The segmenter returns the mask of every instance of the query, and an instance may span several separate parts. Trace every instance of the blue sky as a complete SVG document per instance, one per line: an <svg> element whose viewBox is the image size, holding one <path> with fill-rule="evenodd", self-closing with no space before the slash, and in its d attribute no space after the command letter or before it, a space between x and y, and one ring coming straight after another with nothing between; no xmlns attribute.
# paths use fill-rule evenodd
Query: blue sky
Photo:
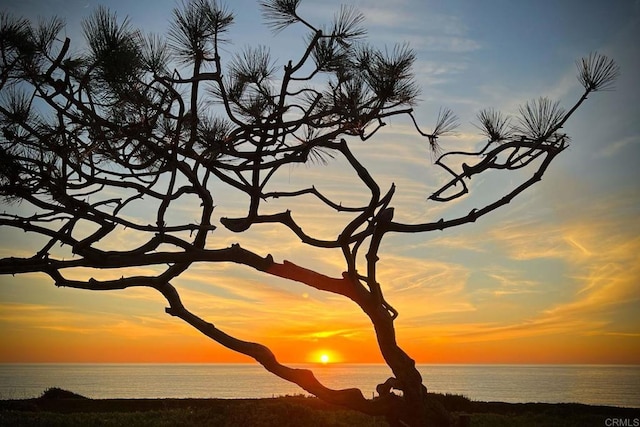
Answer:
<svg viewBox="0 0 640 427"><path fill-rule="evenodd" d="M428 131L441 106L452 108L462 121L456 135L443 140L444 147L473 147L483 139L471 122L480 108L492 107L514 115L521 103L545 95L569 108L581 93L574 61L596 50L614 58L623 69L614 91L594 94L563 129L572 137L572 147L558 158L541 183L492 217L460 229L429 236L391 236L383 248L381 266L389 300L399 309L398 335L420 362L507 362L640 363L640 258L639 216L640 104L640 48L640 1L488 1L362 0L349 2L365 14L370 44L381 46L407 42L417 52L416 76L423 93L416 114ZM108 349L137 338L152 348L160 337L169 339L186 349L177 358L202 361L186 350L200 347L203 339L164 316L160 298L144 292L94 296L71 290L57 290L43 277L0 278L0 329L8 338L0 346L8 361L40 360L32 354L46 330L48 344L57 349L72 341L79 354L96 358L91 330L99 331L111 358L120 361L118 351ZM301 341L312 351L320 346L341 348L343 360L376 361L375 357L359 359L348 351L368 343L366 322L349 303L232 268L198 266L184 278L185 294L203 314L228 323L234 332L253 331L247 338L265 340L289 355L287 348ZM415 135L408 121L394 120L376 140L354 147L383 186L397 183L396 216L406 220L433 218L495 197L523 176L496 177L478 183L473 197L449 209L424 201L441 177L431 168L425 142ZM41 1L1 2L8 11L32 18L57 14L66 20L73 47L80 38L79 21L102 3L143 30L163 34L174 1ZM267 44L280 65L298 54L302 46L301 30L292 28L275 35L264 27L255 1L242 0L226 3L237 16L226 48L230 54L247 45ZM276 253L269 243L282 232L261 229L245 237L253 249L340 275L339 257L297 247L295 239L283 240ZM339 163L325 167L293 168L279 182L286 187L314 183L345 200L358 200ZM317 23L329 22L340 1L304 1L299 12ZM333 225L315 206L299 205L295 210L311 229L330 234ZM0 256L7 256L26 243L17 233L5 233ZM242 204L227 192L216 193L222 210L242 209ZM278 327L264 327L286 307L293 315ZM204 360L234 360L230 354L207 349ZM233 313L253 309L256 320L240 319ZM252 285L238 291L237 279ZM238 238L220 233L221 242ZM215 273L214 286L208 278Z"/></svg>

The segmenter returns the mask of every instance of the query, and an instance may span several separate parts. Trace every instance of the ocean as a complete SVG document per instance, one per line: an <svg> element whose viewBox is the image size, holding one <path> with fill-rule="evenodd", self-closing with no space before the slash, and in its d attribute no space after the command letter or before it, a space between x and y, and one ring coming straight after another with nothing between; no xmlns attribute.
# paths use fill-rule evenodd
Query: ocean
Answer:
<svg viewBox="0 0 640 427"><path fill-rule="evenodd" d="M0 364L0 399L19 399L39 396L49 387L60 387L95 399L118 398L260 398L294 394L307 394L303 390L266 372L261 366L248 364ZM640 408L640 366L604 365L418 365L429 390L434 392L459 394L478 401L496 401L514 403L537 402L555 403L566 402ZM325 366L311 365L296 365L312 368L320 381L330 388L359 387L367 397L373 396L376 385L391 375L386 365L362 364L330 364Z"/></svg>

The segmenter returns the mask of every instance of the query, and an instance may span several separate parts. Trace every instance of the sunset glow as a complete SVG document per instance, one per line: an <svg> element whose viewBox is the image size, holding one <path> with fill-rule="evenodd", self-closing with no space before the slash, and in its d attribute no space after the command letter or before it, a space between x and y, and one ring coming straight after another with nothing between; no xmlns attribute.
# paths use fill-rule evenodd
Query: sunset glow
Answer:
<svg viewBox="0 0 640 427"><path fill-rule="evenodd" d="M571 136L571 144L540 182L491 216L465 226L425 235L390 234L380 247L377 280L384 290L385 300L399 312L395 325L398 343L418 363L495 363L640 364L640 169L636 163L640 157L640 51L633 41L640 39L639 2L507 2L503 3L363 0L353 3L367 16L368 42L379 47L407 43L417 52L416 79L423 92L414 112L426 129L434 123L441 105L452 109L463 122L456 135L437 140L448 149L470 150L486 141L472 123L479 108L495 108L513 116L525 101L545 95L570 107L582 89L575 77L575 60L596 50L617 60L623 71L614 91L594 94L561 130ZM104 362L253 363L252 359L223 348L165 311L166 302L156 290L141 287L105 293L58 287L44 273L0 277L0 362ZM236 338L268 345L280 362L333 366L318 369L330 373L343 363L384 363L370 319L351 300L233 263L200 263L194 264L174 281L185 305L197 315ZM394 186L395 217L407 222L450 218L503 195L505 186L517 186L527 174L495 175L477 183L473 193L446 207L426 199L443 177L435 170L426 144L409 121L392 121L371 140L353 142L353 151L384 190ZM262 257L270 254L277 263L289 261L340 280L346 267L341 249L314 249L302 244L298 236L278 224L257 224L244 233L232 233L219 224L220 218L246 215L246 205L231 191L212 189L215 205L208 249L221 248L239 242ZM269 46L280 70L292 56L298 57L304 38L292 30L274 34L264 26L255 0L226 1L237 17L222 55L227 63L240 46ZM346 171L344 159L332 159L328 163L291 167L274 178L278 191L293 192L313 186L346 206L359 206L364 189L352 185L354 174ZM307 234L332 240L348 220L309 197L298 202L278 199L267 203L270 213L288 209ZM64 16L72 45L83 38L80 23L93 9L66 2L6 2L2 9L37 21L38 17ZM125 2L106 0L101 2L145 31L164 35L175 0ZM0 258L30 255L41 242L33 234L0 228ZM329 23L343 1L304 1L300 12L314 22ZM126 251L140 243L141 237L129 228L118 227L110 244ZM72 280L86 275L98 279L119 278L123 272L81 268L67 272ZM199 206L185 203L169 214L198 219ZM31 205L8 205L0 199L0 211L11 208L31 212ZM154 269L131 269L126 274L156 274Z"/></svg>

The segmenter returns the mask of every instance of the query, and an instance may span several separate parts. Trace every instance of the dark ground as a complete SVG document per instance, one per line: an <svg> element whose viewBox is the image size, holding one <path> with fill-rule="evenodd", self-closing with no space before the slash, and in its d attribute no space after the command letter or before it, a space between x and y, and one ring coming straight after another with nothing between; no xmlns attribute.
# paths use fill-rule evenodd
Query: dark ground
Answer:
<svg viewBox="0 0 640 427"><path fill-rule="evenodd" d="M0 426L168 426L305 426L350 426L387 426L386 420L368 416L327 404L315 398L300 396L287 396L269 399L88 399L70 392L54 388L47 390L40 398L0 401ZM494 426L524 426L546 427L567 426L640 427L640 408L624 408L575 404L556 404L534 403L513 404L496 402L475 402L461 396L447 395L432 395L434 399L439 400L453 415L467 414L471 427Z"/></svg>

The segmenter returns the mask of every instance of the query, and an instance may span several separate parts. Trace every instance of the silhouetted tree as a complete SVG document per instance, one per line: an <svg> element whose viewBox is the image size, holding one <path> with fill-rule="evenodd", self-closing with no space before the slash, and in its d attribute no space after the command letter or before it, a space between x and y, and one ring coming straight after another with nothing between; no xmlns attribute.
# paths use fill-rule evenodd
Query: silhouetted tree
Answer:
<svg viewBox="0 0 640 427"><path fill-rule="evenodd" d="M560 129L589 93L609 88L619 71L607 57L595 53L577 64L584 94L568 112L544 97L524 104L513 126L509 118L491 109L480 111L477 125L489 140L476 152L442 152L437 139L455 129L458 120L449 109L442 109L432 132L420 131L412 109L419 91L411 71L416 56L406 44L382 51L364 43L363 16L350 7L341 7L330 26L320 28L297 13L300 0L267 0L260 2L265 21L276 33L293 24L309 29L302 55L278 69L264 47L249 47L223 65L220 48L235 17L214 0L195 0L174 11L168 38L146 36L102 7L83 23L87 51L78 53L70 48L70 40L57 38L64 24L56 18L34 24L4 13L0 14L0 128L0 193L5 206L0 225L40 236L41 246L33 254L0 259L0 274L46 273L57 286L104 291L142 286L155 289L167 299L166 313L176 316L225 347L253 358L268 370L324 400L371 414L386 416L395 425L446 425L449 420L430 403L414 362L398 345L393 323L399 314L386 298L377 276L378 252L388 233L422 233L470 223L502 206L541 179L552 160L568 146L568 138ZM196 263L235 263L353 300L371 320L383 358L394 374L376 388L380 396L369 400L357 389L331 390L319 382L309 370L283 366L266 346L234 337L191 312L182 302L175 280ZM470 179L489 171L534 168L531 177L488 204L476 207L467 214L420 223L399 223L394 217L393 200L395 185L384 191L349 147L375 136L389 118L406 116L434 153L434 163L449 176L428 199L437 202L450 202L468 193ZM216 242L217 223L238 234L262 224L295 234L304 245L341 252L345 265L341 277L332 277L287 261L278 261L277 242L273 242L273 255L257 253L242 245L220 246ZM291 192L266 190L283 166L313 162L330 162L338 156L356 173L349 187L360 185L368 201L360 206L344 205L313 186ZM335 222L342 222L341 231L331 239L312 236L302 229L291 210L265 214L263 204L273 199L289 200L306 197L335 212ZM246 214L240 217L215 217L213 183L244 193L247 201ZM200 209L197 221L180 223L168 218L170 208L186 203ZM123 248L112 241L125 230L147 237L139 245ZM126 272L120 279L101 280L91 277L91 269L108 269ZM126 267L148 267L129 276Z"/></svg>

